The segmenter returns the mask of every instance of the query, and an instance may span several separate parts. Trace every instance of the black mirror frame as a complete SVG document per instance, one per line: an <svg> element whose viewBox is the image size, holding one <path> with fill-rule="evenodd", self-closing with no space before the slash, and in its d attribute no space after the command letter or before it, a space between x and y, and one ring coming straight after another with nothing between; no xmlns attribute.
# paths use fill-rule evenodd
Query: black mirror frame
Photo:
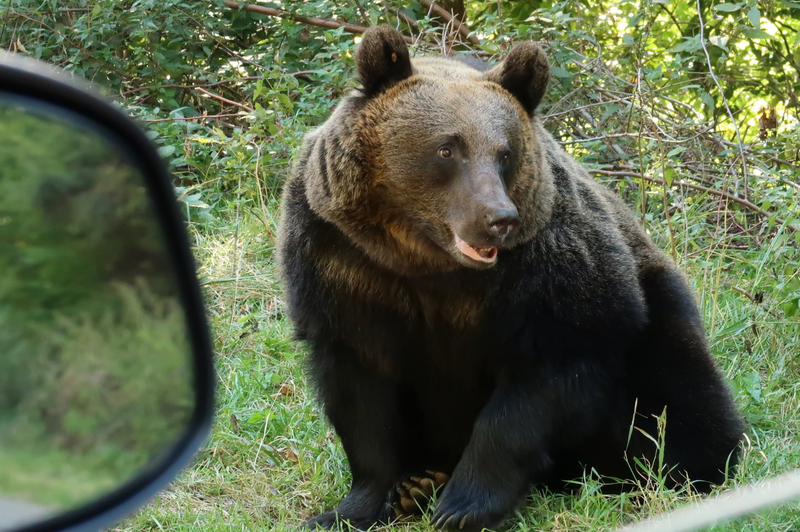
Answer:
<svg viewBox="0 0 800 532"><path fill-rule="evenodd" d="M111 104L93 93L80 81L41 62L0 51L0 92L58 107L86 119L114 137L110 140L130 154L132 163L138 167L144 177L155 215L162 230L172 262L189 333L194 365L195 408L185 432L172 448L139 474L120 487L79 508L22 528L16 532L95 531L107 527L143 505L160 490L167 486L192 459L210 433L213 415L215 378L211 342L200 288L184 222L180 213L170 174L151 142L133 120Z"/></svg>

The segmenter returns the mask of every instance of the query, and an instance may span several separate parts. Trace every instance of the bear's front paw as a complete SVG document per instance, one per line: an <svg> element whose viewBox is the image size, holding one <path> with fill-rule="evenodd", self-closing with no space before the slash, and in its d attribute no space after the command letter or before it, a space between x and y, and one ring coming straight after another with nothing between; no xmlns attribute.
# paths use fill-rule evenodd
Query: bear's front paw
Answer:
<svg viewBox="0 0 800 532"><path fill-rule="evenodd" d="M500 525L506 516L513 508L517 501L500 490L484 490L465 483L459 483L454 480L445 488L443 495L439 500L434 511L431 522L435 528L443 530L456 530L468 532L474 531L479 532L485 528L493 529Z"/></svg>
<svg viewBox="0 0 800 532"><path fill-rule="evenodd" d="M397 498L393 506L395 511L396 517L401 518L422 514L430 499L440 492L450 479L449 475L441 472L437 472L428 470L425 475L417 476L412 476L398 485L397 490Z"/></svg>

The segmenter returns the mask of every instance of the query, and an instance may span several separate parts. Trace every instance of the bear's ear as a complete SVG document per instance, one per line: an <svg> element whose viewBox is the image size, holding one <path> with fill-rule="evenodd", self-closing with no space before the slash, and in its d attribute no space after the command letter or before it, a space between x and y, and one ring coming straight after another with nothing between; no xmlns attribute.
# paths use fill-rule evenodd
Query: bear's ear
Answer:
<svg viewBox="0 0 800 532"><path fill-rule="evenodd" d="M484 79L497 83L509 92L520 102L527 113L531 117L546 92L550 74L550 67L544 52L538 45L530 42L523 42L514 47L501 64L493 68L484 75Z"/></svg>
<svg viewBox="0 0 800 532"><path fill-rule="evenodd" d="M372 26L365 31L356 53L355 58L362 86L362 92L369 97L378 93L411 76L412 72L408 49L403 36L400 32L388 25Z"/></svg>

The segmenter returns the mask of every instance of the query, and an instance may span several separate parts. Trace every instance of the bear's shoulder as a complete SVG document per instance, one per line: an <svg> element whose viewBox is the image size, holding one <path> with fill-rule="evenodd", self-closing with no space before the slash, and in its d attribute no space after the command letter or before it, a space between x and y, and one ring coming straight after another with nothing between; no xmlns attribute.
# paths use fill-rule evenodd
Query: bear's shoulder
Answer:
<svg viewBox="0 0 800 532"><path fill-rule="evenodd" d="M507 290L524 304L533 304L550 310L557 318L571 321L592 328L619 328L638 329L646 322L647 310L639 279L641 269L649 265L669 267L666 258L652 243L622 200L603 185L592 179L583 167L562 149L551 135L540 132L544 154L540 171L551 176L553 185L552 210L548 220L532 238L519 246L508 260L506 278L512 288Z"/></svg>

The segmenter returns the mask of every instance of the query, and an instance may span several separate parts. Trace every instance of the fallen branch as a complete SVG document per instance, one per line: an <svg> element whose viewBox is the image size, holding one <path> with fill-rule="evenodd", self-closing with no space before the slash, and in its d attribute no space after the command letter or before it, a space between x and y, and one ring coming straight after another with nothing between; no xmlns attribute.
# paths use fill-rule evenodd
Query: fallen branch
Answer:
<svg viewBox="0 0 800 532"><path fill-rule="evenodd" d="M195 87L195 90L210 97L222 102L239 107L249 112L253 112L254 109L244 104L236 102L210 92L204 89L199 87Z"/></svg>
<svg viewBox="0 0 800 532"><path fill-rule="evenodd" d="M750 210L768 218L774 217L775 221L796 232L800 231L795 225L787 224L785 220L759 207L748 200L733 195L727 192L684 181L673 181L672 186L681 186L713 195L730 200ZM626 170L620 171L596 169L588 169L592 174L614 177L633 177L645 180L654 183L663 185L666 183L661 179L646 176L640 173Z"/></svg>
<svg viewBox="0 0 800 532"><path fill-rule="evenodd" d="M431 10L444 19L447 24L452 22L458 33L464 38L474 45L480 45L480 41L464 23L460 19L441 7L431 0L422 0L422 3L428 7Z"/></svg>
<svg viewBox="0 0 800 532"><path fill-rule="evenodd" d="M332 20L313 17L307 17L276 9L258 5L242 3L230 0L224 0L223 4L230 8L245 11L252 12L274 17L289 19L306 24L331 29L335 29L342 28L349 33L363 34L367 27ZM412 44L413 40L409 37L403 36L407 43Z"/></svg>

